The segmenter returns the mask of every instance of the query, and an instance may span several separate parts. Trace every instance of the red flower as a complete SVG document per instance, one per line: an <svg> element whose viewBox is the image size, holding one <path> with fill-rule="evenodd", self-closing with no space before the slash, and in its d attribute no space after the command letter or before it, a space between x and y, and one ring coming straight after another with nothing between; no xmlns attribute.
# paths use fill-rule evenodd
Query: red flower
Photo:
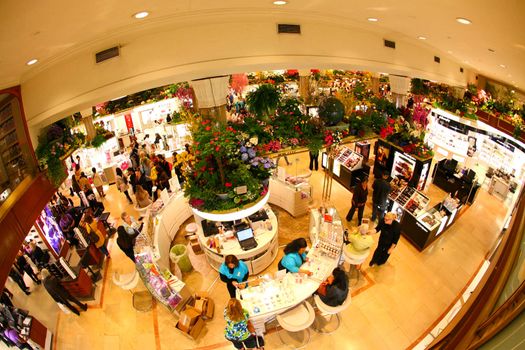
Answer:
<svg viewBox="0 0 525 350"><path fill-rule="evenodd" d="M210 126L206 126L205 129L207 131L211 130L211 127Z"/></svg>
<svg viewBox="0 0 525 350"><path fill-rule="evenodd" d="M226 182L225 185L225 187L229 187L228 188L232 187L232 183Z"/></svg>
<svg viewBox="0 0 525 350"><path fill-rule="evenodd" d="M218 152L220 150L220 146L216 146L215 150Z"/></svg>

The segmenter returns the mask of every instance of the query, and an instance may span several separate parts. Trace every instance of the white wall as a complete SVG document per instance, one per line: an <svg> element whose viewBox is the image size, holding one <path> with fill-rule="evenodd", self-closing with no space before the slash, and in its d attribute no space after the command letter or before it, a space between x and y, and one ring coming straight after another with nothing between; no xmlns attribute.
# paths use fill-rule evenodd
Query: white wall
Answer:
<svg viewBox="0 0 525 350"><path fill-rule="evenodd" d="M36 135L40 128L79 110L112 98L169 83L216 75L267 69L306 68L330 68L377 71L424 78L459 86L466 84L467 70L462 75L459 71L460 64L448 60L446 54L440 53L415 40L409 41L395 33L385 35L344 24L316 18L298 20L288 16L281 18L259 15L251 17L233 16L229 18L225 15L219 19L205 18L184 23L167 23L135 32L120 33L78 49L51 64L43 65L22 80L22 93L25 110L33 141L36 147ZM94 53L117 44L122 45L121 57L99 64L94 64ZM301 23L302 35L278 35L275 28L277 23ZM396 41L397 47L393 50L383 46L383 38ZM433 60L434 55L441 56L441 63L437 64Z"/></svg>

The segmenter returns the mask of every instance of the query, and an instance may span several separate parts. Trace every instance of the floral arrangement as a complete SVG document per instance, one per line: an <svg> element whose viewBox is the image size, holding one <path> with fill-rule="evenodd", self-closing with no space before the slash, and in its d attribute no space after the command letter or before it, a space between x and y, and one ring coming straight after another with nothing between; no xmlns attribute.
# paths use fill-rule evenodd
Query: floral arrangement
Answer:
<svg viewBox="0 0 525 350"><path fill-rule="evenodd" d="M209 211L234 209L253 202L267 193L267 183L265 186L262 180L268 179L274 166L270 159L262 157L259 153L258 138L238 130L233 126L220 123L194 114L191 128L194 142L190 150L194 157L185 172L186 180L184 187L185 196L189 197L190 206Z"/></svg>
<svg viewBox="0 0 525 350"><path fill-rule="evenodd" d="M35 153L39 161L39 164L42 169L47 168L47 173L51 182L57 187L63 182L67 175L65 167L62 161L63 158L85 143L85 135L81 133L72 134L70 131L69 118L52 124L43 130L38 139L39 143Z"/></svg>

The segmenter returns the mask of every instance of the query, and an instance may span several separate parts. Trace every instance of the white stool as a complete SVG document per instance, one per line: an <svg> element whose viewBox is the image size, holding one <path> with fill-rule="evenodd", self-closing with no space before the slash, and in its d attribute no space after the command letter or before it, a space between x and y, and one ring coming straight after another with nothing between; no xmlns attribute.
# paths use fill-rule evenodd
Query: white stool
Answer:
<svg viewBox="0 0 525 350"><path fill-rule="evenodd" d="M152 294L148 291L142 291L134 292L132 289L136 287L138 283L139 279L139 275L135 269L132 273L122 275L115 271L113 274L112 279L114 284L125 290L129 290L132 295L132 304L135 309L143 312L151 310L153 303Z"/></svg>
<svg viewBox="0 0 525 350"><path fill-rule="evenodd" d="M370 254L370 248L364 251L359 251L355 250L351 244L347 244L343 250L344 259L350 266L349 272L351 278L352 269L355 269L357 273L357 283L359 282L361 274L360 269L356 268L363 263Z"/></svg>
<svg viewBox="0 0 525 350"><path fill-rule="evenodd" d="M151 206L151 204L143 208L138 208L140 207L136 206L134 208L138 213L139 217L143 217L145 216L147 211Z"/></svg>
<svg viewBox="0 0 525 350"><path fill-rule="evenodd" d="M305 302L282 314L276 316L276 318L281 328L282 328L289 332L295 333L304 331L305 333L304 338L299 345L293 346L290 341L284 341L279 330L278 331L278 335L282 343L287 345L293 349L300 349L305 347L308 343L310 339L310 333L308 329L315 319L315 312L311 304L306 301Z"/></svg>
<svg viewBox="0 0 525 350"><path fill-rule="evenodd" d="M191 223L187 225L186 224L185 231L185 237L186 239L190 239L191 236L195 235L198 229L198 227L196 223Z"/></svg>
<svg viewBox="0 0 525 350"><path fill-rule="evenodd" d="M339 313L345 310L351 303L351 297L350 290L346 299L342 305L334 307L328 305L323 302L320 297L316 293L314 296L315 303L317 307L321 314L321 316L326 322L326 324L330 323L334 314L336 317L337 322L335 327L331 330L326 330L323 328L318 326L319 321L315 322L313 329L317 332L322 333L329 334L337 330L340 324L340 318ZM330 316L328 320L325 319L325 314Z"/></svg>

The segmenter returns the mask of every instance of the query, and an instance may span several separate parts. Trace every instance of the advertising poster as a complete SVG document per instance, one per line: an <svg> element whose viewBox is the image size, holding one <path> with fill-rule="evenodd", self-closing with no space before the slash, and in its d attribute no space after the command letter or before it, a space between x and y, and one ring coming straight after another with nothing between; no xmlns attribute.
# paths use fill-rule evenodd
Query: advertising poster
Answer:
<svg viewBox="0 0 525 350"><path fill-rule="evenodd" d="M415 159L408 156L397 151L395 151L394 161L391 173L391 177L401 179L409 183L413 176L416 163Z"/></svg>
<svg viewBox="0 0 525 350"><path fill-rule="evenodd" d="M44 235L46 239L49 244L53 249L57 255L59 255L65 240L63 233L60 228L55 219L48 205L46 205L37 219L36 223L39 228Z"/></svg>
<svg viewBox="0 0 525 350"><path fill-rule="evenodd" d="M379 164L384 167L386 167L389 158L390 150L388 147L381 145L379 145L377 151L376 157L378 164Z"/></svg>

